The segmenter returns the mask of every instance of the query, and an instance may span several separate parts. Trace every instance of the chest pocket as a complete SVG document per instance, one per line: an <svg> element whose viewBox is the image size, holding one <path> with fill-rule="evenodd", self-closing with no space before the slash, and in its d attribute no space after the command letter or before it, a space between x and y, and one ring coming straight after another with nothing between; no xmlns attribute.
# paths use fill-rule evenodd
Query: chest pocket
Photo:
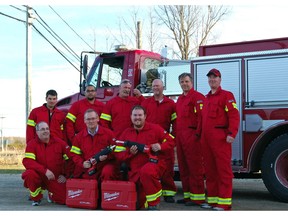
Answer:
<svg viewBox="0 0 288 216"><path fill-rule="evenodd" d="M183 107L182 116L185 117L189 117L192 113L193 115L193 110L194 112L192 104L190 101L188 101L183 104L184 105Z"/></svg>
<svg viewBox="0 0 288 216"><path fill-rule="evenodd" d="M209 118L213 118L213 119L217 117L218 113L219 107L217 103L210 103L209 105L209 109L208 116Z"/></svg>

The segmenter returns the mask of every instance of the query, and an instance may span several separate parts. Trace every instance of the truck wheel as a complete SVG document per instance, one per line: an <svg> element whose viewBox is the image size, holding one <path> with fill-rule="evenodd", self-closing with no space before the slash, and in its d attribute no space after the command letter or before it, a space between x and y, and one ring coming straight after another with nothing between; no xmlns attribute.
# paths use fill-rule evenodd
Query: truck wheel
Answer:
<svg viewBox="0 0 288 216"><path fill-rule="evenodd" d="M279 200L284 202L288 202L288 134L284 134L273 140L270 145L266 149L262 158L261 169L263 181L266 187L271 194Z"/></svg>

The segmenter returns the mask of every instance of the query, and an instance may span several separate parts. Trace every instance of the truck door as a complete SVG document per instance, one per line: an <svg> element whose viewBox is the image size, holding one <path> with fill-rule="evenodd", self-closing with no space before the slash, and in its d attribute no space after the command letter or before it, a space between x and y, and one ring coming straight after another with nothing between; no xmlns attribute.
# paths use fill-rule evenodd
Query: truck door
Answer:
<svg viewBox="0 0 288 216"><path fill-rule="evenodd" d="M241 109L242 111L241 88L242 85L241 80L241 59L235 59L231 60L216 60L202 61L196 62L192 61L192 66L194 71L193 76L194 74L194 88L198 91L205 95L211 90L208 83L208 79L206 75L209 71L209 70L213 68L217 68L221 72L222 76L222 80L221 85L223 89L230 91L234 94L240 115L240 119L242 119L242 114ZM232 159L233 165L242 165L243 159L242 150L243 152L242 143L242 121L240 121L239 131L232 146Z"/></svg>

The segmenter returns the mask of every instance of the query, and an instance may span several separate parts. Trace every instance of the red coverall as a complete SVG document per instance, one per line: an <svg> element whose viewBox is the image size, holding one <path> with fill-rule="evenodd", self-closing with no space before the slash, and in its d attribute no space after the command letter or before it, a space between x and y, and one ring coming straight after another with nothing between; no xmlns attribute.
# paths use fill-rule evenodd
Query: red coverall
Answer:
<svg viewBox="0 0 288 216"><path fill-rule="evenodd" d="M176 125L176 106L174 101L168 97L164 96L163 100L161 102L157 101L152 97L142 101L141 105L146 109L147 116L146 121L160 125L163 128L168 132L170 132L170 127L172 123L172 134L175 135ZM163 196L175 196L177 189L174 180L174 160L175 162L174 148L169 152L171 153L166 154L166 160L165 158L167 168L161 180L162 188L162 192Z"/></svg>
<svg viewBox="0 0 288 216"><path fill-rule="evenodd" d="M86 110L91 109L95 110L99 116L100 117L104 107L104 103L100 102L95 99L94 104L92 104L88 101L89 100L85 98L83 99L78 101L72 104L70 108L66 117L66 131L67 137L71 145L73 143L73 139L75 135L81 131L82 129L86 128L86 126L84 122L84 114Z"/></svg>
<svg viewBox="0 0 288 216"><path fill-rule="evenodd" d="M176 103L177 123L176 142L177 156L179 168L180 175L184 196L184 201L191 201L198 204L204 203L205 199L204 176L203 158L202 153L200 141L201 123L201 115L204 96L200 93L196 91L192 88L185 97L185 94L180 95Z"/></svg>
<svg viewBox="0 0 288 216"><path fill-rule="evenodd" d="M28 188L30 192L30 198L35 201L37 201L43 198L43 193L46 188L49 191L50 199L54 202L61 204L65 204L66 200L66 183L58 183L57 180L60 174L68 178L69 178L73 171L74 165L73 161L71 160L70 147L62 140L58 138L50 136L50 140L48 144L41 142L37 136L27 144L25 152L25 156L23 160L23 164L26 169L22 174L22 178L24 181L24 187ZM55 176L55 180L48 180L45 174L47 169L51 170Z"/></svg>
<svg viewBox="0 0 288 216"><path fill-rule="evenodd" d="M100 124L112 130L117 139L124 130L132 125L130 118L132 108L136 105L140 105L142 100L144 100L143 96L139 98L129 96L128 98L120 98L119 96L115 96L117 97L113 98L107 102L101 115L100 120Z"/></svg>
<svg viewBox="0 0 288 216"><path fill-rule="evenodd" d="M204 101L202 115L202 131L201 140L203 147L204 163L206 176L207 198L208 204L222 208L227 210L231 209L232 199L232 184L233 176L231 164L232 144L226 142L227 134L235 138L238 132L240 117L234 96L231 92L222 90L220 86L216 92L212 95L210 91L206 96Z"/></svg>
<svg viewBox="0 0 288 216"><path fill-rule="evenodd" d="M147 200L149 206L154 206L160 203L160 198L162 194L162 188L160 180L164 173L167 167L165 162L166 154L170 152L175 146L173 137L157 124L150 123L146 122L142 130L137 130L132 127L126 129L120 136L120 140L127 140L145 144L149 147L153 144L158 143L161 145L161 151L158 152L158 163L154 163L149 161L149 157L152 154L150 150L150 154L139 152L136 155L130 154L130 149L128 148L124 151L117 154L117 158L121 161L126 161L130 167L129 176L129 181L134 182L137 186L139 208L143 208Z"/></svg>
<svg viewBox="0 0 288 216"><path fill-rule="evenodd" d="M66 138L64 130L65 114L65 113L55 107L52 112L46 107L46 103L41 106L33 109L29 115L27 123L26 134L26 143L29 143L28 142L36 137L36 132L35 128L36 124L42 121L46 122L49 126L51 135L55 137L57 137L65 141L66 141Z"/></svg>
<svg viewBox="0 0 288 216"><path fill-rule="evenodd" d="M81 131L75 136L71 150L73 156L73 160L76 166L77 166L77 170L82 170L84 173L79 173L78 177L86 179L96 179L100 182L103 180L115 180L119 178L119 172L115 157L114 157L113 153L110 153L105 161L98 162L96 165L96 173L90 176L88 173L88 169L83 168L83 162L89 159L102 150L108 146L114 145L114 135L111 130L98 125L98 129L97 133L93 136L89 134L86 128ZM84 174L81 176L79 175Z"/></svg>

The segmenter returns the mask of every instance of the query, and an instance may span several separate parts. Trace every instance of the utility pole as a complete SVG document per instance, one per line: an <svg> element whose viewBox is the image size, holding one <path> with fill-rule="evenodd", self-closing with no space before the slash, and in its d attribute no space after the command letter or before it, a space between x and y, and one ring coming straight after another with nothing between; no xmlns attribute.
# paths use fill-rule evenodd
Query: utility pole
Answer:
<svg viewBox="0 0 288 216"><path fill-rule="evenodd" d="M1 144L2 152L4 152L4 146L3 133L3 120L5 117L4 116L0 116L1 122L1 131L0 129L1 133Z"/></svg>
<svg viewBox="0 0 288 216"><path fill-rule="evenodd" d="M31 68L31 38L33 15L32 11L32 7L31 7L27 5L26 8L27 12L26 19L26 121L27 121L29 114L31 110L32 99L31 98L31 80L30 76Z"/></svg>
<svg viewBox="0 0 288 216"><path fill-rule="evenodd" d="M141 25L141 21L137 21L137 49L142 49L142 32Z"/></svg>

